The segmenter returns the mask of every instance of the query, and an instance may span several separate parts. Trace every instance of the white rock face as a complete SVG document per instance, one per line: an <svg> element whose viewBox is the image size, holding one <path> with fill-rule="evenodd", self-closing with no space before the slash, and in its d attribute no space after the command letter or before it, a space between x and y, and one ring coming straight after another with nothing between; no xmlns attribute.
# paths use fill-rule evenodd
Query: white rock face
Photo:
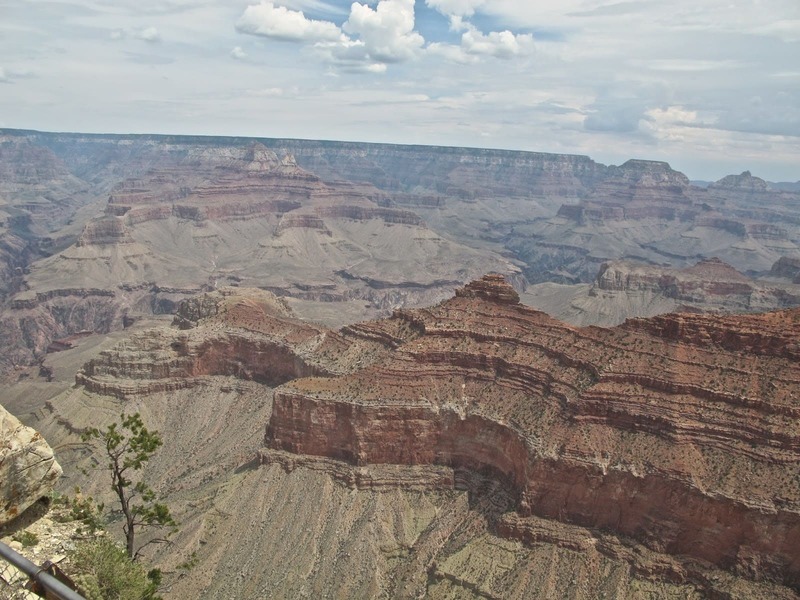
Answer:
<svg viewBox="0 0 800 600"><path fill-rule="evenodd" d="M24 425L0 405L0 525L10 521L39 499L51 491L62 472L60 465L56 462L52 449L37 431Z"/></svg>

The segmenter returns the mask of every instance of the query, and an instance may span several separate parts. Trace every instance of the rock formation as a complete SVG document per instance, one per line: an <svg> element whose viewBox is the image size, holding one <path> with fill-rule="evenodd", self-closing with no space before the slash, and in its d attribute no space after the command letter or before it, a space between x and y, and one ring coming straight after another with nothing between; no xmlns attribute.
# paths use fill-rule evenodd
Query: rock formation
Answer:
<svg viewBox="0 0 800 600"><path fill-rule="evenodd" d="M770 279L751 279L717 258L710 258L680 269L625 260L602 263L593 283L568 286L545 283L529 286L524 295L524 301L557 318L575 325L617 325L632 317L648 317L675 311L692 312L737 313L762 312L800 305L800 286L775 278L776 269L785 274L790 262L776 263Z"/></svg>
<svg viewBox="0 0 800 600"><path fill-rule="evenodd" d="M800 258L781 257L773 266L770 272L771 275L792 280L795 283L800 283Z"/></svg>
<svg viewBox="0 0 800 600"><path fill-rule="evenodd" d="M466 285L452 298L428 309L399 309L388 319L352 325L335 332L296 320L284 300L262 291L228 287L181 303L172 328L141 331L87 363L77 377L78 387L47 403L48 434L67 439L98 419L97 406L134 406L174 433L164 451L186 454L189 465L165 457L157 471L176 502L204 496L210 478L228 477L215 466L217 448L243 443L240 428L256 428L251 411L257 407L267 434L245 481L248 494L225 495L225 514L236 514L250 498L268 494L272 506L306 506L286 523L283 508L266 518L280 533L254 533L249 522L241 534L257 545L317 528L307 517L325 510L325 530L353 524L354 514L336 512L349 503L324 480L360 490L372 502L398 502L427 524L400 544L406 549L388 563L376 562L379 583L355 570L333 582L336 569L299 577L372 596L414 597L426 589L434 598L442 586L457 595L473 589L494 597L547 597L542 563L616 597L636 597L632 586L685 597L793 598L800 589L800 483L793 471L800 454L800 310L744 316L680 314L633 320L613 329L570 327L519 303L517 293L496 274ZM189 548L209 536L223 544L214 515L222 504L192 499L185 509L190 529L180 543ZM496 560L499 545L515 569L504 576L472 568L469 561ZM350 506L363 520L399 518ZM435 519L420 516L422 496L437 506ZM213 583L196 581L184 593L207 593ZM214 565L220 557L201 545L197 554ZM322 493L331 503L320 509L305 504ZM565 553L561 563L544 560L542 552ZM382 530L358 540L398 538ZM272 385L284 383L274 390L270 411L262 407ZM467 490L470 503L458 503L458 490ZM607 575L618 568L628 573L622 580ZM364 556L384 556L378 550L363 547ZM296 488L299 480L324 488ZM480 548L487 535L493 550ZM300 536L298 550L309 546Z"/></svg>
<svg viewBox="0 0 800 600"><path fill-rule="evenodd" d="M687 577L700 564L709 564L755 580L776 580L800 590L800 485L787 471L800 454L797 424L800 417L800 311L723 318L682 314L626 323L618 329L573 329L514 302L511 288L491 277L470 285L455 298L430 309L396 312L391 320L372 324L376 335L407 325L408 337L385 361L343 377L296 379L277 390L265 444L270 448L296 454L328 457L355 465L383 464L436 465L485 474L508 486L517 516L504 518L497 527L506 535L526 540L526 518L531 515L624 535L669 558L678 577Z"/></svg>
<svg viewBox="0 0 800 600"><path fill-rule="evenodd" d="M300 167L290 154L279 154L257 142L232 146L211 144L164 146L162 162L111 187L104 214L89 220L73 245L28 267L0 322L11 344L0 362L6 369L39 360L53 341L83 331L108 332L137 317L174 311L180 296L206 291L220 285L254 285L311 303L336 301L351 307L335 316L337 324L384 312L401 305L435 302L450 294L456 286L486 270L498 270L514 276L519 270L498 253L472 249L439 236L414 211L378 204L384 195L370 185L345 182L327 183ZM154 147L140 149L149 157Z"/></svg>
<svg viewBox="0 0 800 600"><path fill-rule="evenodd" d="M51 448L38 432L24 425L0 405L0 525L5 524L21 514L26 509L42 497L46 497L54 487L62 472L61 468L56 461Z"/></svg>

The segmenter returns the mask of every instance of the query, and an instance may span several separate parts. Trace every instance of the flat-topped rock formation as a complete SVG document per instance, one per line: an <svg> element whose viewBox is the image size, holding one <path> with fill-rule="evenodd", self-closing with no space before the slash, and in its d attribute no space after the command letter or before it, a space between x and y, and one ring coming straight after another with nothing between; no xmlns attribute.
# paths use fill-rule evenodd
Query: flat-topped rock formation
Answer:
<svg viewBox="0 0 800 600"><path fill-rule="evenodd" d="M604 291L635 292L656 292L679 303L680 307L705 312L714 311L737 312L761 312L800 305L800 288L790 285L761 283L743 275L727 264L715 257L683 269L674 269L624 261L602 264L595 283L595 294Z"/></svg>

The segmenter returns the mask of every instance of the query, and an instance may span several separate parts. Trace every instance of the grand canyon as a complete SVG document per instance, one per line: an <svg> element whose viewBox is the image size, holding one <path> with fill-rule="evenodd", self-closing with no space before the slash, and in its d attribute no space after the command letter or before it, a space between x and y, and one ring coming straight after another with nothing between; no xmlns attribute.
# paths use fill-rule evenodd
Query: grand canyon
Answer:
<svg viewBox="0 0 800 600"><path fill-rule="evenodd" d="M497 150L258 138L69 134L5 129L0 131L0 361L4 432L51 446L28 451L40 466L23 503L5 506L10 519L53 487L108 496L107 481L84 474L102 459L80 434L136 411L165 438L145 475L181 523L172 545L155 549L149 558L172 577L164 597L509 598L798 598L800 588L800 192L744 172L697 184L664 162L635 159L610 167L583 156ZM197 560L194 569L176 574L189 555Z"/></svg>

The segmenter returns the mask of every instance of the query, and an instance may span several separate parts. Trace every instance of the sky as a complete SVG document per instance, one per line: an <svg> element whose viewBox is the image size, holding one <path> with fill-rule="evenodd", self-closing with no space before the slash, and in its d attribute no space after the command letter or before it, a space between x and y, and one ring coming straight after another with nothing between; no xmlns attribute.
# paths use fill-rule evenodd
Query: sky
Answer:
<svg viewBox="0 0 800 600"><path fill-rule="evenodd" d="M746 170L771 181L800 181L800 0L386 0L359 2L319 0L0 0L0 127L104 133L158 133L280 137L499 148L588 155L604 164L619 164L630 158L665 160L694 179L714 180Z"/></svg>

